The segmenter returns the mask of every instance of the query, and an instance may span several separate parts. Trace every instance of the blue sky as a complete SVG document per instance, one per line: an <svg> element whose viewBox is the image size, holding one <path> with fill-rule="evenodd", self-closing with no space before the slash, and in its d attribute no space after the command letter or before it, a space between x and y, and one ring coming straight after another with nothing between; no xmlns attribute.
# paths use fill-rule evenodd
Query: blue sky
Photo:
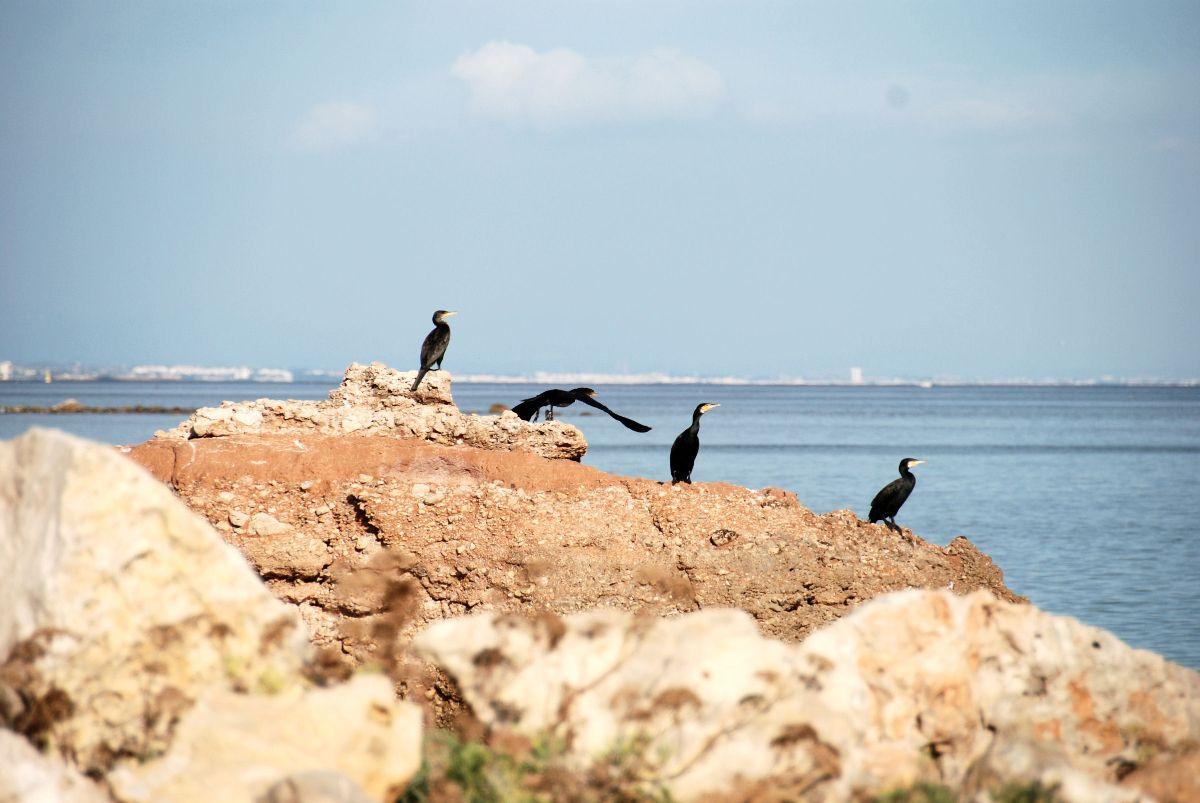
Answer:
<svg viewBox="0 0 1200 803"><path fill-rule="evenodd" d="M0 358L100 363L177 362L340 368L353 359L412 365L434 308L459 309L446 368L459 372L614 371L829 377L859 364L868 376L1051 377L1200 377L1200 8L1196 3L653 3L114 3L0 2Z"/></svg>

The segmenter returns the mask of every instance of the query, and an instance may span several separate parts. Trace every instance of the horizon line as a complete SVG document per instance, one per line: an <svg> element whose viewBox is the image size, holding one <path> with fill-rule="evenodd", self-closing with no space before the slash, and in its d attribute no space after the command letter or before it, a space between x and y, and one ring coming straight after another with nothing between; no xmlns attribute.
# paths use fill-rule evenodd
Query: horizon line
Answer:
<svg viewBox="0 0 1200 803"><path fill-rule="evenodd" d="M1109 375L1079 379L1011 377L1005 378L970 379L951 376L935 377L872 377L859 374L850 378L814 377L752 377L729 375L670 374L662 372L536 371L520 374L465 372L451 379L464 384L663 385L896 387L901 386L1128 386L1191 387L1200 386L1200 378L1121 377ZM50 372L57 382L88 381L254 382L276 384L290 384L340 379L346 371L309 368L278 368L238 366L204 366L192 364L142 364L131 366L97 368L76 363L43 364L36 367L11 361L0 361L9 371L0 371L0 381L41 381L45 372Z"/></svg>

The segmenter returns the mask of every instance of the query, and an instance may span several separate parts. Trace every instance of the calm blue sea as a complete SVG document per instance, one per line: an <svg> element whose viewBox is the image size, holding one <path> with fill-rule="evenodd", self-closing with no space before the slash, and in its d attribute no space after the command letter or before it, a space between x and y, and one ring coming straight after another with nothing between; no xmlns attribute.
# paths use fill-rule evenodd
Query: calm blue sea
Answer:
<svg viewBox="0 0 1200 803"><path fill-rule="evenodd" d="M897 520L941 545L962 533L1001 565L1010 586L1043 608L1110 629L1130 643L1200 669L1200 543L1194 518L1200 507L1200 388L1106 387L950 387L920 388L645 385L599 387L600 399L618 411L655 428L639 436L597 412L581 417L578 403L561 415L583 429L591 446L584 462L617 473L666 479L668 447L700 400L723 404L703 419L701 450L693 476L696 481L720 480L752 487L778 486L792 491L815 512L847 507L864 516L875 490L895 477L898 460L910 456L930 461L917 469L919 484ZM332 384L92 383L0 384L0 404L54 404L70 396L90 405L146 404L192 406L259 397L324 398ZM0 438L11 438L33 425L53 426L108 443L137 443L176 423L178 416L0 415ZM465 411L485 412L494 401L510 405L542 388L525 385L456 384L455 399Z"/></svg>

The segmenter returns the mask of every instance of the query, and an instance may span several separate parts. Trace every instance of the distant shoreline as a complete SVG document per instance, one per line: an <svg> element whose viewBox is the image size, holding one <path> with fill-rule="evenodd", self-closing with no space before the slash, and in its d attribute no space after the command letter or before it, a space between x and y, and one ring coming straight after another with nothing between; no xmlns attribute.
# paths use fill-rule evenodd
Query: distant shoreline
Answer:
<svg viewBox="0 0 1200 803"><path fill-rule="evenodd" d="M158 414L189 415L195 411L194 407L137 405L105 406L90 406L81 404L72 399L52 406L26 405L16 405L0 406L0 414L8 415L29 414L52 414L56 415L73 414Z"/></svg>
<svg viewBox="0 0 1200 803"><path fill-rule="evenodd" d="M1087 388L1200 388L1200 380L992 380L980 381L958 380L910 380L902 379L851 381L811 379L752 379L733 377L661 377L645 378L588 374L578 375L552 375L533 376L465 375L453 379L457 385L530 385L667 386L769 387L924 388ZM335 379L309 378L292 380L258 379L219 379L172 377L149 378L102 376L54 377L52 382L30 378L0 380L0 388L8 384L19 385L66 384L105 382L140 384L160 383L206 385L219 384L242 385L325 385L338 384Z"/></svg>

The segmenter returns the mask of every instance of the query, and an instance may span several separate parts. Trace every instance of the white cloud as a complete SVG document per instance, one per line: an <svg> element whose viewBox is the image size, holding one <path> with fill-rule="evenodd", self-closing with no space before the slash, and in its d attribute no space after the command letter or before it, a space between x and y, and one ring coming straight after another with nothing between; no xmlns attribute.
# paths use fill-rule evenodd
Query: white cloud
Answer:
<svg viewBox="0 0 1200 803"><path fill-rule="evenodd" d="M347 102L332 102L317 105L308 110L292 133L289 142L294 149L309 152L329 151L377 139L379 135L379 129L376 111L370 106Z"/></svg>
<svg viewBox="0 0 1200 803"><path fill-rule="evenodd" d="M456 59L450 72L468 86L472 108L482 114L512 120L530 120L545 124L586 121L667 118L699 116L711 111L724 94L724 83L719 73L707 64L672 49L656 49L632 59L614 60L591 59L569 49L559 48L540 53L528 46L495 40Z"/></svg>

